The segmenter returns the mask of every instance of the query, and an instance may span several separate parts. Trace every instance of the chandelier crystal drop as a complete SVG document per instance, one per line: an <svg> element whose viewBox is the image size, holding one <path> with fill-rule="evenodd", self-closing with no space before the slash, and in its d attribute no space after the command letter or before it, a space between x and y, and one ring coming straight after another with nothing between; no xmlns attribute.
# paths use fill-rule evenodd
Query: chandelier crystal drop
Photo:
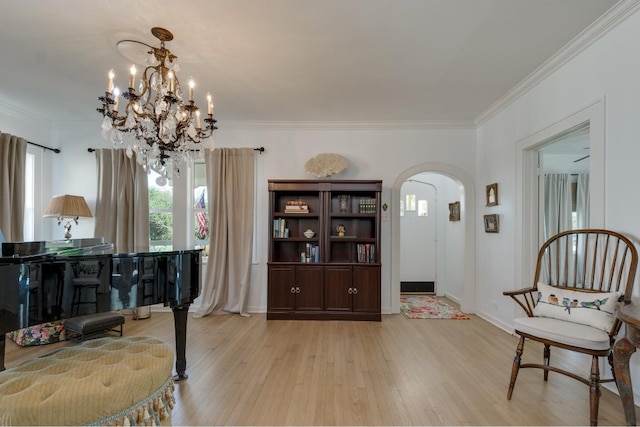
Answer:
<svg viewBox="0 0 640 427"><path fill-rule="evenodd" d="M173 39L173 34L164 28L154 27L151 32L160 42L160 47L155 47L135 41L150 48L146 62L146 66L139 81L139 85L135 89L137 70L134 64L129 70L128 89L122 92L114 85L115 75L113 70L109 71L105 96L98 97L103 107L96 110L103 115L102 134L105 139L110 139L116 148L124 148L130 158L135 151L137 160L148 172L154 170L167 180L169 175L166 163L172 160L174 173L179 174L179 166L183 163L192 163L195 157L204 157L204 149L214 149L213 132L216 128L216 121L213 117L214 110L212 96L207 93L207 115L202 115L194 100L195 84L192 77L188 84L186 102L182 87L177 76L179 69L177 58L165 46L165 42Z"/></svg>

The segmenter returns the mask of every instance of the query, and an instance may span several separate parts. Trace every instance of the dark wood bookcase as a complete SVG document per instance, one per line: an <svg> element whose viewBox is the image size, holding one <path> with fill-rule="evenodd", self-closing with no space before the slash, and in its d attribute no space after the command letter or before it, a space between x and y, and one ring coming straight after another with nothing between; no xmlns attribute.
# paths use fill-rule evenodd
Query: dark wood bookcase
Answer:
<svg viewBox="0 0 640 427"><path fill-rule="evenodd" d="M267 319L308 319L381 321L380 213L382 180L268 180L270 210ZM314 232L304 235L307 230Z"/></svg>

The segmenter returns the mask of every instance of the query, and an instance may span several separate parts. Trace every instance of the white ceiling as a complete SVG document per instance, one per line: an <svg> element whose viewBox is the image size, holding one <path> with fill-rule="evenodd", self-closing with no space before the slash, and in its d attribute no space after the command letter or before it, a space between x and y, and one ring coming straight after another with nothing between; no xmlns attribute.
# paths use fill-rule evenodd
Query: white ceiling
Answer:
<svg viewBox="0 0 640 427"><path fill-rule="evenodd" d="M35 1L3 0L0 17L0 106L21 110L56 123L100 121L97 98L106 90L106 72L113 67L120 76L119 85L125 87L129 63L114 47L120 39L130 38L157 45L149 31L157 25L171 31L176 39L166 45L178 56L183 82L193 75L200 106L207 91L213 92L220 127L226 122L382 122L471 122L613 6L618 0L184 0L98 0L41 0Z"/></svg>

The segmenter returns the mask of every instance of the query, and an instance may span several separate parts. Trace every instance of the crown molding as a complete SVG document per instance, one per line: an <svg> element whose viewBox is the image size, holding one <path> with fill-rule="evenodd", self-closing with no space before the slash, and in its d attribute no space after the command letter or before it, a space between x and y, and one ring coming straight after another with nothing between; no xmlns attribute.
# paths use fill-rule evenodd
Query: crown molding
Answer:
<svg viewBox="0 0 640 427"><path fill-rule="evenodd" d="M101 121L57 121L53 123L52 128L55 131L89 131L94 130L100 133L101 131Z"/></svg>
<svg viewBox="0 0 640 427"><path fill-rule="evenodd" d="M531 73L486 110L474 119L475 127L479 127L518 99L527 92L599 39L640 9L640 0L622 0L604 14Z"/></svg>
<svg viewBox="0 0 640 427"><path fill-rule="evenodd" d="M329 121L325 122L319 121L230 121L219 121L220 130L228 129L241 130L366 130L422 130L445 129L468 129L472 130L476 128L475 124L471 121L460 121L457 120L453 121Z"/></svg>
<svg viewBox="0 0 640 427"><path fill-rule="evenodd" d="M39 115L33 113L16 106L12 105L0 100L0 113L5 114L9 116L19 120L23 120L32 123L39 123L46 127L50 129L52 127L52 123L49 119Z"/></svg>
<svg viewBox="0 0 640 427"><path fill-rule="evenodd" d="M218 122L219 132L226 130L277 130L281 131L298 130L360 130L364 131L373 130L428 130L447 129L476 130L475 124L471 121L350 121L263 121L227 121L223 119ZM53 123L51 127L53 131L100 131L100 122L92 121L59 121Z"/></svg>

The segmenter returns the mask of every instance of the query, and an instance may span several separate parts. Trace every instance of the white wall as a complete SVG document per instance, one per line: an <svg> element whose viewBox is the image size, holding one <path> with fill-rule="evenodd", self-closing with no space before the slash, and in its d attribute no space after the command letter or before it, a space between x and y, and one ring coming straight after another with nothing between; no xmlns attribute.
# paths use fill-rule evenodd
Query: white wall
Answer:
<svg viewBox="0 0 640 427"><path fill-rule="evenodd" d="M349 159L349 168L335 179L383 179L382 201L390 206L389 214L383 216L382 231L382 312L391 312L391 219L397 210L391 203L391 187L398 175L417 164L428 162L437 162L467 171L474 170L474 129L407 129L403 130L375 129L363 130L354 126L344 126L340 129L327 125L312 125L244 126L219 123L220 127L215 136L217 147L265 147L265 152L258 156L257 167L258 196L256 207L259 220L257 229L258 263L253 267L249 311L254 312L266 312L268 209L267 179L314 179L304 171L304 162L317 154L327 152L339 153ZM54 139L64 145L63 153L56 157L52 179L53 192L64 192L84 195L91 209L95 208L96 181L95 157L85 151L89 147L109 147L100 134L100 124L96 123L54 130ZM74 237L90 237L93 231L93 219L83 220L79 226L75 228Z"/></svg>
<svg viewBox="0 0 640 427"><path fill-rule="evenodd" d="M383 203L389 204L389 210L383 215L382 234L382 310L387 313L392 311L392 299L397 299L391 284L391 221L399 208L392 206L391 188L399 175L417 165L428 163L447 165L452 169L470 171L474 170L474 129L415 128L407 129L386 127L379 129L362 129L361 125L340 124L339 127L329 124L227 125L221 123L214 139L219 147L265 147L266 152L258 156L257 166L258 196L256 207L259 220L257 230L258 262L253 269L249 309L253 312L266 312L266 283L268 196L267 179L313 179L304 170L304 163L318 153L332 152L344 155L350 162L348 170L335 178L340 179L383 179ZM91 210L95 211L97 183L95 157L86 148L107 148L112 145L101 137L99 119L95 123L67 124L53 128L35 126L43 122L21 112L9 111L6 115L0 109L0 130L27 138L43 145L61 148L61 154L44 151L45 165L42 181L43 191L41 203L42 212L53 194L77 194L85 197ZM63 232L54 219L42 218L41 239L58 239ZM73 225L72 234L75 238L93 237L94 223L93 218L81 218L79 225Z"/></svg>
<svg viewBox="0 0 640 427"><path fill-rule="evenodd" d="M443 203L440 204L442 223L443 227L442 234L442 239L444 242L444 248L443 253L445 257L443 275L443 280L445 283L445 292L446 296L460 303L463 297L464 275L465 267L464 269L463 260L464 249L467 244L463 222L464 209L461 209L461 221L448 221L450 203L463 200L460 184L451 179L441 176L441 180L439 188L442 190L442 197Z"/></svg>
<svg viewBox="0 0 640 427"><path fill-rule="evenodd" d="M50 196L46 194L44 198L59 194L70 194L84 196L91 211L95 214L97 191L97 179L95 154L87 152L87 148L112 148L111 144L103 139L100 132L100 122L77 125L69 125L63 128L59 127L53 130L53 144L62 147L62 152L54 157L55 161L52 166L53 170L51 181L52 190ZM80 218L78 225L73 224L72 233L73 238L94 237L94 230L95 222L94 218ZM44 226L43 239L61 239L63 232L51 218L49 223Z"/></svg>
<svg viewBox="0 0 640 427"><path fill-rule="evenodd" d="M24 138L31 142L51 148L60 148L52 144L52 133L51 124L46 120L22 110L16 109L6 105L0 104L0 132L10 134ZM35 236L40 236L43 228L54 219L42 219L41 214L45 209L50 198L51 186L50 177L52 173L51 167L58 155L52 151L40 148L33 145L28 145L27 149L29 153L34 154L36 167L34 180L37 188L34 197L35 222L34 227Z"/></svg>
<svg viewBox="0 0 640 427"><path fill-rule="evenodd" d="M7 133L24 138L32 142L46 146L50 146L52 137L51 132L51 123L39 117L22 110L16 109L4 104L0 104L0 132Z"/></svg>
<svg viewBox="0 0 640 427"><path fill-rule="evenodd" d="M253 311L266 311L266 273L268 222L268 202L267 179L314 178L304 172L304 162L317 154L327 152L339 153L349 160L349 169L335 178L346 179L383 179L382 202L390 206L388 215L383 215L382 233L382 311L391 313L391 217L399 210L392 204L390 188L399 174L414 165L428 161L441 162L465 170L473 169L474 149L474 131L469 129L391 130L386 129L372 130L317 128L295 128L287 127L267 129L231 128L226 130L222 124L215 141L220 146L236 147L247 146L251 147L264 146L266 150L258 159L258 198L256 207L259 217L264 219L258 223L258 254L259 264L254 267L249 308Z"/></svg>
<svg viewBox="0 0 640 427"><path fill-rule="evenodd" d="M479 126L477 133L477 153L478 213L496 213L500 214L501 230L499 234L487 234L478 228L477 238L477 264L476 277L477 313L507 329L512 328L512 319L517 311L515 305L502 295L502 291L526 286L521 277L517 277L515 267L517 254L522 252L522 242L516 240L516 229L522 225L522 219L515 216L516 184L520 171L515 169L518 142L539 131L570 116L599 99L605 99L605 193L604 226L627 234L636 239L640 236L640 226L637 220L640 204L636 189L640 176L637 160L640 156L639 132L637 124L640 113L640 86L638 78L640 74L640 57L634 53L640 34L640 13L637 12L528 91L495 116ZM500 205L493 208L484 208L484 185L497 181L500 186ZM637 356L632 356L632 371L636 385L640 381ZM634 301L640 297L640 287L635 286Z"/></svg>

